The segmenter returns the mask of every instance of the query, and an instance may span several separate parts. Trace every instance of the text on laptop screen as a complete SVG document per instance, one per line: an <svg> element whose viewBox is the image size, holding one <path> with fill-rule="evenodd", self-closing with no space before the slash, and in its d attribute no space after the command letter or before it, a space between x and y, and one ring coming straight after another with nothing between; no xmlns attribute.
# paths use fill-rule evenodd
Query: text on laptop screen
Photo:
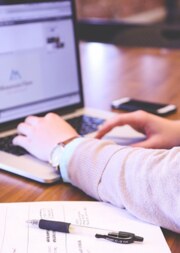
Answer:
<svg viewBox="0 0 180 253"><path fill-rule="evenodd" d="M71 1L57 1L51 2L43 1L16 1L19 4L14 4L15 1L0 1L0 67L1 71L0 80L0 123L6 122L24 117L30 114L35 114L55 109L72 105L80 102L81 98L78 71L76 49L75 44Z"/></svg>

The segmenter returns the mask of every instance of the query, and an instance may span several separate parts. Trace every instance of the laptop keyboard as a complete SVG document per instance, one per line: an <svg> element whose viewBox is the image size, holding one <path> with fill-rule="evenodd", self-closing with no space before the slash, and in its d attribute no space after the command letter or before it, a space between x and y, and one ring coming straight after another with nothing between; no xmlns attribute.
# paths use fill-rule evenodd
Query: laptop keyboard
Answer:
<svg viewBox="0 0 180 253"><path fill-rule="evenodd" d="M12 139L16 136L14 135L10 135L2 138L0 138L0 150L3 151L13 154L18 155L18 156L26 154L27 152L26 150L18 146L16 146L12 144Z"/></svg>
<svg viewBox="0 0 180 253"><path fill-rule="evenodd" d="M102 124L104 121L103 119L91 117L86 115L82 115L82 116L75 117L67 120L68 123L75 128L77 132L81 135L85 135L89 133L91 133L97 130L98 126Z"/></svg>
<svg viewBox="0 0 180 253"><path fill-rule="evenodd" d="M82 115L82 116L75 117L67 120L68 123L73 126L80 135L85 135L89 133L91 133L97 130L98 126L104 122L104 120L102 119L91 117L86 115ZM0 150L3 151L20 156L28 153L26 150L18 146L16 146L12 144L12 139L16 136L14 135L10 135L2 138L0 138Z"/></svg>

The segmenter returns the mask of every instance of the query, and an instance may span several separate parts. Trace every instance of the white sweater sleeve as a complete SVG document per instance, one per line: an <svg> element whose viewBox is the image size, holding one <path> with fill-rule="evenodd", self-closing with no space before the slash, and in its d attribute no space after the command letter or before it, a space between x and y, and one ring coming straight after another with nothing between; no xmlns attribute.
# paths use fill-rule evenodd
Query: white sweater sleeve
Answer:
<svg viewBox="0 0 180 253"><path fill-rule="evenodd" d="M71 158L68 165L68 173L71 183L78 187L91 196L99 200L110 203L121 208L126 208L130 213L143 220L169 229L180 233L180 146L169 150L158 150L128 147L120 146L108 141L101 141L94 139L84 139L78 146Z"/></svg>

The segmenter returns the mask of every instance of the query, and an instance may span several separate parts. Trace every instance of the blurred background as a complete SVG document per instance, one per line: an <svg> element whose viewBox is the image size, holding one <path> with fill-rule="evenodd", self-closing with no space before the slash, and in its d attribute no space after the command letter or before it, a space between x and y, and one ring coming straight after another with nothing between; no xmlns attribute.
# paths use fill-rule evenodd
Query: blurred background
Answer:
<svg viewBox="0 0 180 253"><path fill-rule="evenodd" d="M77 15L79 22L79 37L84 40L107 42L129 46L144 46L161 47L180 48L180 0L76 0L77 10Z"/></svg>
<svg viewBox="0 0 180 253"><path fill-rule="evenodd" d="M77 11L79 19L90 18L102 18L119 20L133 22L147 22L172 21L177 22L175 21L180 21L179 17L180 1L178 0L76 0L77 4Z"/></svg>

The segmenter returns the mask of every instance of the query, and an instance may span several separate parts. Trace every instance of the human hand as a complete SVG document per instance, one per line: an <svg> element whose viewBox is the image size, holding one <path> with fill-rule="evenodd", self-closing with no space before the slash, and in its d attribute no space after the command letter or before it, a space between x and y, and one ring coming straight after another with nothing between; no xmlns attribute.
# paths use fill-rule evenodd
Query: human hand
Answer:
<svg viewBox="0 0 180 253"><path fill-rule="evenodd" d="M78 136L77 132L65 121L61 117L56 114L52 113L48 113L46 116L42 117L30 116L26 118L24 122L20 123L17 128L18 135L13 139L13 144L20 146L26 149L30 153L40 159L44 161L49 161L50 155L53 149L57 144L73 137Z"/></svg>
<svg viewBox="0 0 180 253"><path fill-rule="evenodd" d="M140 142L133 144L132 146L148 148L169 148L180 145L180 121L174 121L159 117L149 113L142 111L138 111L129 113L121 114L111 119L106 121L99 129L95 137L100 139L112 129L117 126L129 125L136 130L146 135L146 139Z"/></svg>

